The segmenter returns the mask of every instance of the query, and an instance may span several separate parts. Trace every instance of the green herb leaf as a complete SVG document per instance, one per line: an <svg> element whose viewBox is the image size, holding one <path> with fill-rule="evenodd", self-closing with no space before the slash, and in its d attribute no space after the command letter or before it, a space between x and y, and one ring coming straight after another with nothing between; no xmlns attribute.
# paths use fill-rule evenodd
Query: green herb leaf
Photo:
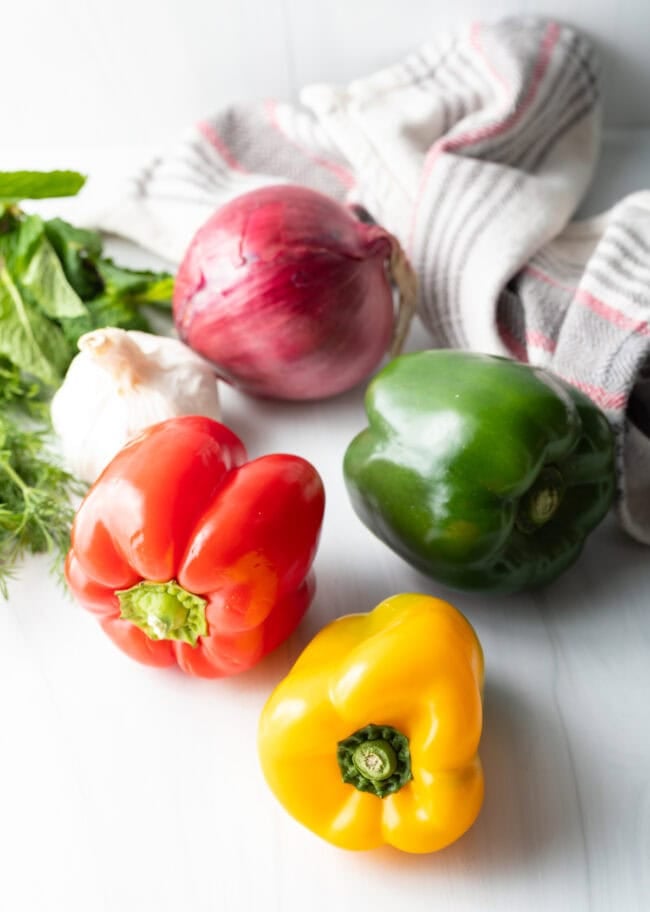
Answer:
<svg viewBox="0 0 650 912"><path fill-rule="evenodd" d="M91 301L86 302L87 313L85 317L70 320L66 319L61 321L62 330L66 338L75 345L80 336L95 329L107 327L115 327L127 330L151 331L151 327L148 321L138 308L122 298L101 295Z"/></svg>
<svg viewBox="0 0 650 912"><path fill-rule="evenodd" d="M7 230L0 234L0 253L13 275L22 276L37 248L44 236L44 222L38 215L23 215L18 209L18 214L14 213L7 225Z"/></svg>
<svg viewBox="0 0 650 912"><path fill-rule="evenodd" d="M83 186L87 178L76 171L58 171L47 172L28 171L0 172L0 199L4 201L15 202L26 199L37 199L70 196L76 195Z"/></svg>
<svg viewBox="0 0 650 912"><path fill-rule="evenodd" d="M60 261L68 281L77 294L85 301L97 296L103 288L102 280L95 267L94 262L101 257L102 241L99 233L73 226L61 219L51 219L44 223L45 232Z"/></svg>
<svg viewBox="0 0 650 912"><path fill-rule="evenodd" d="M49 385L56 385L61 379L73 352L58 324L47 318L85 315L85 307L67 281L57 257L45 234L43 221L39 216L31 215L17 219L11 230L0 236L0 350L13 364Z"/></svg>
<svg viewBox="0 0 650 912"><path fill-rule="evenodd" d="M48 385L55 385L60 382L69 358L69 347L59 327L53 323L31 303L28 296L19 287L10 274L5 263L0 261L0 353L10 359L12 363L27 373L33 375Z"/></svg>
<svg viewBox="0 0 650 912"><path fill-rule="evenodd" d="M61 264L47 237L43 234L22 276L21 285L29 290L43 313L52 318L77 317L86 315L86 309L81 299L67 280Z"/></svg>
<svg viewBox="0 0 650 912"><path fill-rule="evenodd" d="M104 283L107 294L116 297L125 297L135 305L148 304L170 307L173 294L174 282L173 275L166 273L159 273L143 270L134 270L118 266L110 259L105 258L97 261L96 267Z"/></svg>

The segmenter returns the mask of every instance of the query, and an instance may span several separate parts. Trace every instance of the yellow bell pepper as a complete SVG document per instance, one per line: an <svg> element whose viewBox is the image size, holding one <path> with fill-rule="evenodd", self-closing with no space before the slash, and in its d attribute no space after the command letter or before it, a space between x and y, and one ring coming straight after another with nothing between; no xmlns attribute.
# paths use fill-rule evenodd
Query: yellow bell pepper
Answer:
<svg viewBox="0 0 650 912"><path fill-rule="evenodd" d="M433 852L455 841L472 825L480 810L484 790L482 769L477 752L482 726L483 657L479 641L468 621L449 603L423 594L400 594L386 600L369 613L345 616L329 624L310 642L286 678L274 690L262 712L259 729L259 752L263 772L272 791L290 814L321 837L344 849L370 849L386 843L409 853Z"/></svg>

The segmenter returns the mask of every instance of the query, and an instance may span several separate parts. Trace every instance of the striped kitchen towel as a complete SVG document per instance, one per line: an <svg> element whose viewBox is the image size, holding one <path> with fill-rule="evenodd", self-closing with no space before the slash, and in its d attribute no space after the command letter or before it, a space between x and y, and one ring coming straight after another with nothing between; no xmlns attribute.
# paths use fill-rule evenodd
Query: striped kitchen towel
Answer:
<svg viewBox="0 0 650 912"><path fill-rule="evenodd" d="M303 183L347 202L359 204L402 241L419 276L419 316L431 334L431 346L459 347L505 355L548 367L586 393L606 411L618 436L619 514L628 533L650 545L650 192L630 196L599 219L568 224L592 177L599 146L600 119L596 62L590 44L572 29L544 19L527 17L471 26L424 47L400 63L345 87L311 86L303 90L300 107L272 102L230 108L193 127L174 150L157 158L132 179L125 194L100 215L99 226L131 238L168 259L178 262L195 230L221 203L251 188L281 181Z"/></svg>

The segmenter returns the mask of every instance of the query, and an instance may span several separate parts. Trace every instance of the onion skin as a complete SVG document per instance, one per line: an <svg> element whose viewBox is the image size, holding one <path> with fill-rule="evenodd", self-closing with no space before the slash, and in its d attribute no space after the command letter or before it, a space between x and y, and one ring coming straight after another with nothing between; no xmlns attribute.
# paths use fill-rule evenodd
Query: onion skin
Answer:
<svg viewBox="0 0 650 912"><path fill-rule="evenodd" d="M364 224L339 202L305 187L282 185L259 189L236 198L218 210L196 233L176 276L173 310L179 338L213 364L223 379L253 395L286 399L321 399L349 389L372 373L390 347L395 321L393 295L386 267L394 246L392 236L379 226Z"/></svg>

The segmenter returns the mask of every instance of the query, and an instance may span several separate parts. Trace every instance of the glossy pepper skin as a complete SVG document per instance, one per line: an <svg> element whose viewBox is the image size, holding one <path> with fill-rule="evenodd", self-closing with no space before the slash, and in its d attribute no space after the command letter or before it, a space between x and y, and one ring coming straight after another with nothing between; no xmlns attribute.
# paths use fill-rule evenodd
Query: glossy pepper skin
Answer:
<svg viewBox="0 0 650 912"><path fill-rule="evenodd" d="M435 852L459 838L474 823L483 801L483 775L477 751L482 727L483 656L479 642L469 622L447 602L422 594L403 594L387 599L369 613L345 616L329 624L310 642L290 672L271 695L261 715L258 740L261 765L270 788L287 811L316 834L341 848L361 850L388 844L409 853Z"/></svg>
<svg viewBox="0 0 650 912"><path fill-rule="evenodd" d="M220 677L246 670L283 641L297 625L313 597L314 583L310 568L316 551L324 507L323 485L313 465L295 455L268 455L248 462L242 442L226 426L206 417L184 416L153 425L120 451L96 481L82 503L75 519L64 573L72 593L89 610L95 613L108 636L133 659L154 666L178 665L185 673L202 677Z"/></svg>
<svg viewBox="0 0 650 912"><path fill-rule="evenodd" d="M369 426L351 442L344 457L344 474L351 501L359 517L382 540L415 567L453 588L491 592L511 592L548 584L575 561L589 532L603 519L611 504L615 488L613 438L605 415L581 392L546 371L500 357L437 349L406 355L393 360L373 379L365 395Z"/></svg>

